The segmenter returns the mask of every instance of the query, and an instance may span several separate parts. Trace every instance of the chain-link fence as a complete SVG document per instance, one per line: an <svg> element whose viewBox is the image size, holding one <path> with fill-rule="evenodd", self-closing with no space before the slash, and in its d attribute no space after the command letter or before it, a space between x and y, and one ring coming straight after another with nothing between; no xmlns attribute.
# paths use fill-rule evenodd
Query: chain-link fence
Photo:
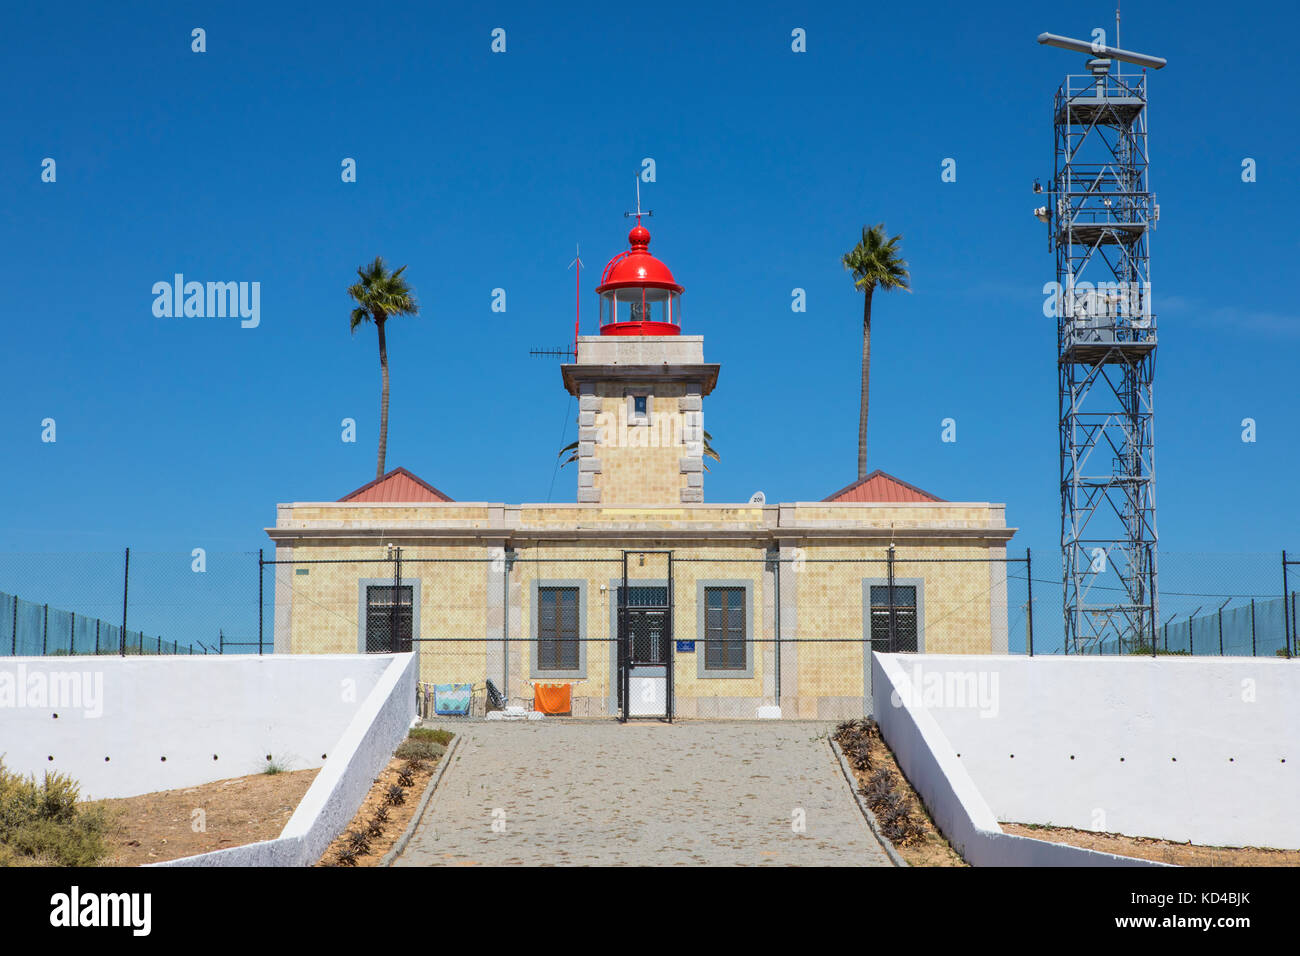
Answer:
<svg viewBox="0 0 1300 956"><path fill-rule="evenodd" d="M422 680L432 686L473 685L473 707L487 708L489 680L502 701L532 704L539 684L568 684L573 713L620 713L632 675L672 664L653 694L670 697L676 715L748 715L764 705L807 716L859 714L870 689L869 652L1065 654L1059 555L1021 555L945 546L843 547L813 543L777 549L696 545L638 552L611 545L532 544L513 548L434 542L388 549L336 543L282 549L275 558L256 552L0 554L0 656L55 654L358 653L418 649ZM1294 657L1300 561L1273 554L1159 553L1154 653ZM1122 643L1098 644L1087 653L1153 653L1144 633ZM1102 578L1092 583L1095 594L1119 584Z"/></svg>
<svg viewBox="0 0 1300 956"><path fill-rule="evenodd" d="M454 712L482 713L492 705L538 707L539 689L562 687L560 712L581 716L755 717L761 708L779 708L782 715L821 719L858 715L870 706L870 651L1009 653L1009 635L1033 635L1029 557L944 557L942 548L875 549L865 558L861 547L704 547L626 551L616 547L537 545L512 549L449 545L403 546L364 559L341 557L347 546L294 547L292 555L265 562L265 591L275 593L269 632L277 653L344 653L416 650L421 658L422 706L436 712L439 687Z"/></svg>
<svg viewBox="0 0 1300 956"><path fill-rule="evenodd" d="M1291 657L1297 654L1297 589L1300 585L1300 566L1288 553L1161 552L1156 555L1155 596L1150 612L1141 616L1142 631L1090 644L1066 646L1060 554L1033 555L1034 653L1042 654L1165 655ZM1125 592L1113 565L1108 565L1088 582L1090 597L1102 604L1107 594L1121 601Z"/></svg>
<svg viewBox="0 0 1300 956"><path fill-rule="evenodd" d="M119 552L83 553L0 553L0 656L112 654L143 655L258 653L259 606L257 591L260 575L257 552L140 552L127 549Z"/></svg>

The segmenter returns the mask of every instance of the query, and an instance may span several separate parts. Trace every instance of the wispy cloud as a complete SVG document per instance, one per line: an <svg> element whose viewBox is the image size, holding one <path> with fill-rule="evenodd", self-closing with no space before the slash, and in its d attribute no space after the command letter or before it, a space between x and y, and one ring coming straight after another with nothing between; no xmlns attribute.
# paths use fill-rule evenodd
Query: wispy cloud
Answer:
<svg viewBox="0 0 1300 956"><path fill-rule="evenodd" d="M1173 317L1196 327L1212 327L1220 331L1249 332L1280 338L1300 338L1300 315L1235 305L1222 305L1208 306L1200 301L1177 295L1157 296L1155 300L1157 320Z"/></svg>

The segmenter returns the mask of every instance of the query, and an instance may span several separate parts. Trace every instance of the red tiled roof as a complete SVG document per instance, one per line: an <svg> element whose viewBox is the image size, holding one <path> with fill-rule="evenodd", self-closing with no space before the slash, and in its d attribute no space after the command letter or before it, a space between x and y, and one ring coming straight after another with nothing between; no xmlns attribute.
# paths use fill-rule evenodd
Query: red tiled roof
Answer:
<svg viewBox="0 0 1300 956"><path fill-rule="evenodd" d="M397 503L436 501L443 502L452 502L451 498L405 469L399 467L364 485L339 499L342 502L374 502Z"/></svg>
<svg viewBox="0 0 1300 956"><path fill-rule="evenodd" d="M898 479L880 470L876 471L823 499L828 502L880 502L893 503L916 502L939 502L943 499Z"/></svg>

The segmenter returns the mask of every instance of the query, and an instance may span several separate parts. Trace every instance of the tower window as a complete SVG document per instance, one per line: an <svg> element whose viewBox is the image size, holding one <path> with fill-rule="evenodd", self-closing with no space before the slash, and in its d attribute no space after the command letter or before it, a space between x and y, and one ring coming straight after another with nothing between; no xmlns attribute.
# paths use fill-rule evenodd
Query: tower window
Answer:
<svg viewBox="0 0 1300 956"><path fill-rule="evenodd" d="M627 424L632 425L651 425L651 393L644 391L635 391L630 389L625 392Z"/></svg>

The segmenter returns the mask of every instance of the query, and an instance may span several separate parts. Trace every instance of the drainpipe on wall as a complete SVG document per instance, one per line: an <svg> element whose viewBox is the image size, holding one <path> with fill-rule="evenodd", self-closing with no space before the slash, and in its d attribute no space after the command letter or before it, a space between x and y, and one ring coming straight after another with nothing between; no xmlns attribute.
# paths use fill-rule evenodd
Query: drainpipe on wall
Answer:
<svg viewBox="0 0 1300 956"><path fill-rule="evenodd" d="M768 551L774 570L774 704L779 708L781 699L781 605L782 601L780 563L780 550L778 546Z"/></svg>
<svg viewBox="0 0 1300 956"><path fill-rule="evenodd" d="M508 543L504 548L504 559L502 619L503 665L502 676L503 680L502 693L505 699L506 706L509 706L509 598L510 575L517 552Z"/></svg>

